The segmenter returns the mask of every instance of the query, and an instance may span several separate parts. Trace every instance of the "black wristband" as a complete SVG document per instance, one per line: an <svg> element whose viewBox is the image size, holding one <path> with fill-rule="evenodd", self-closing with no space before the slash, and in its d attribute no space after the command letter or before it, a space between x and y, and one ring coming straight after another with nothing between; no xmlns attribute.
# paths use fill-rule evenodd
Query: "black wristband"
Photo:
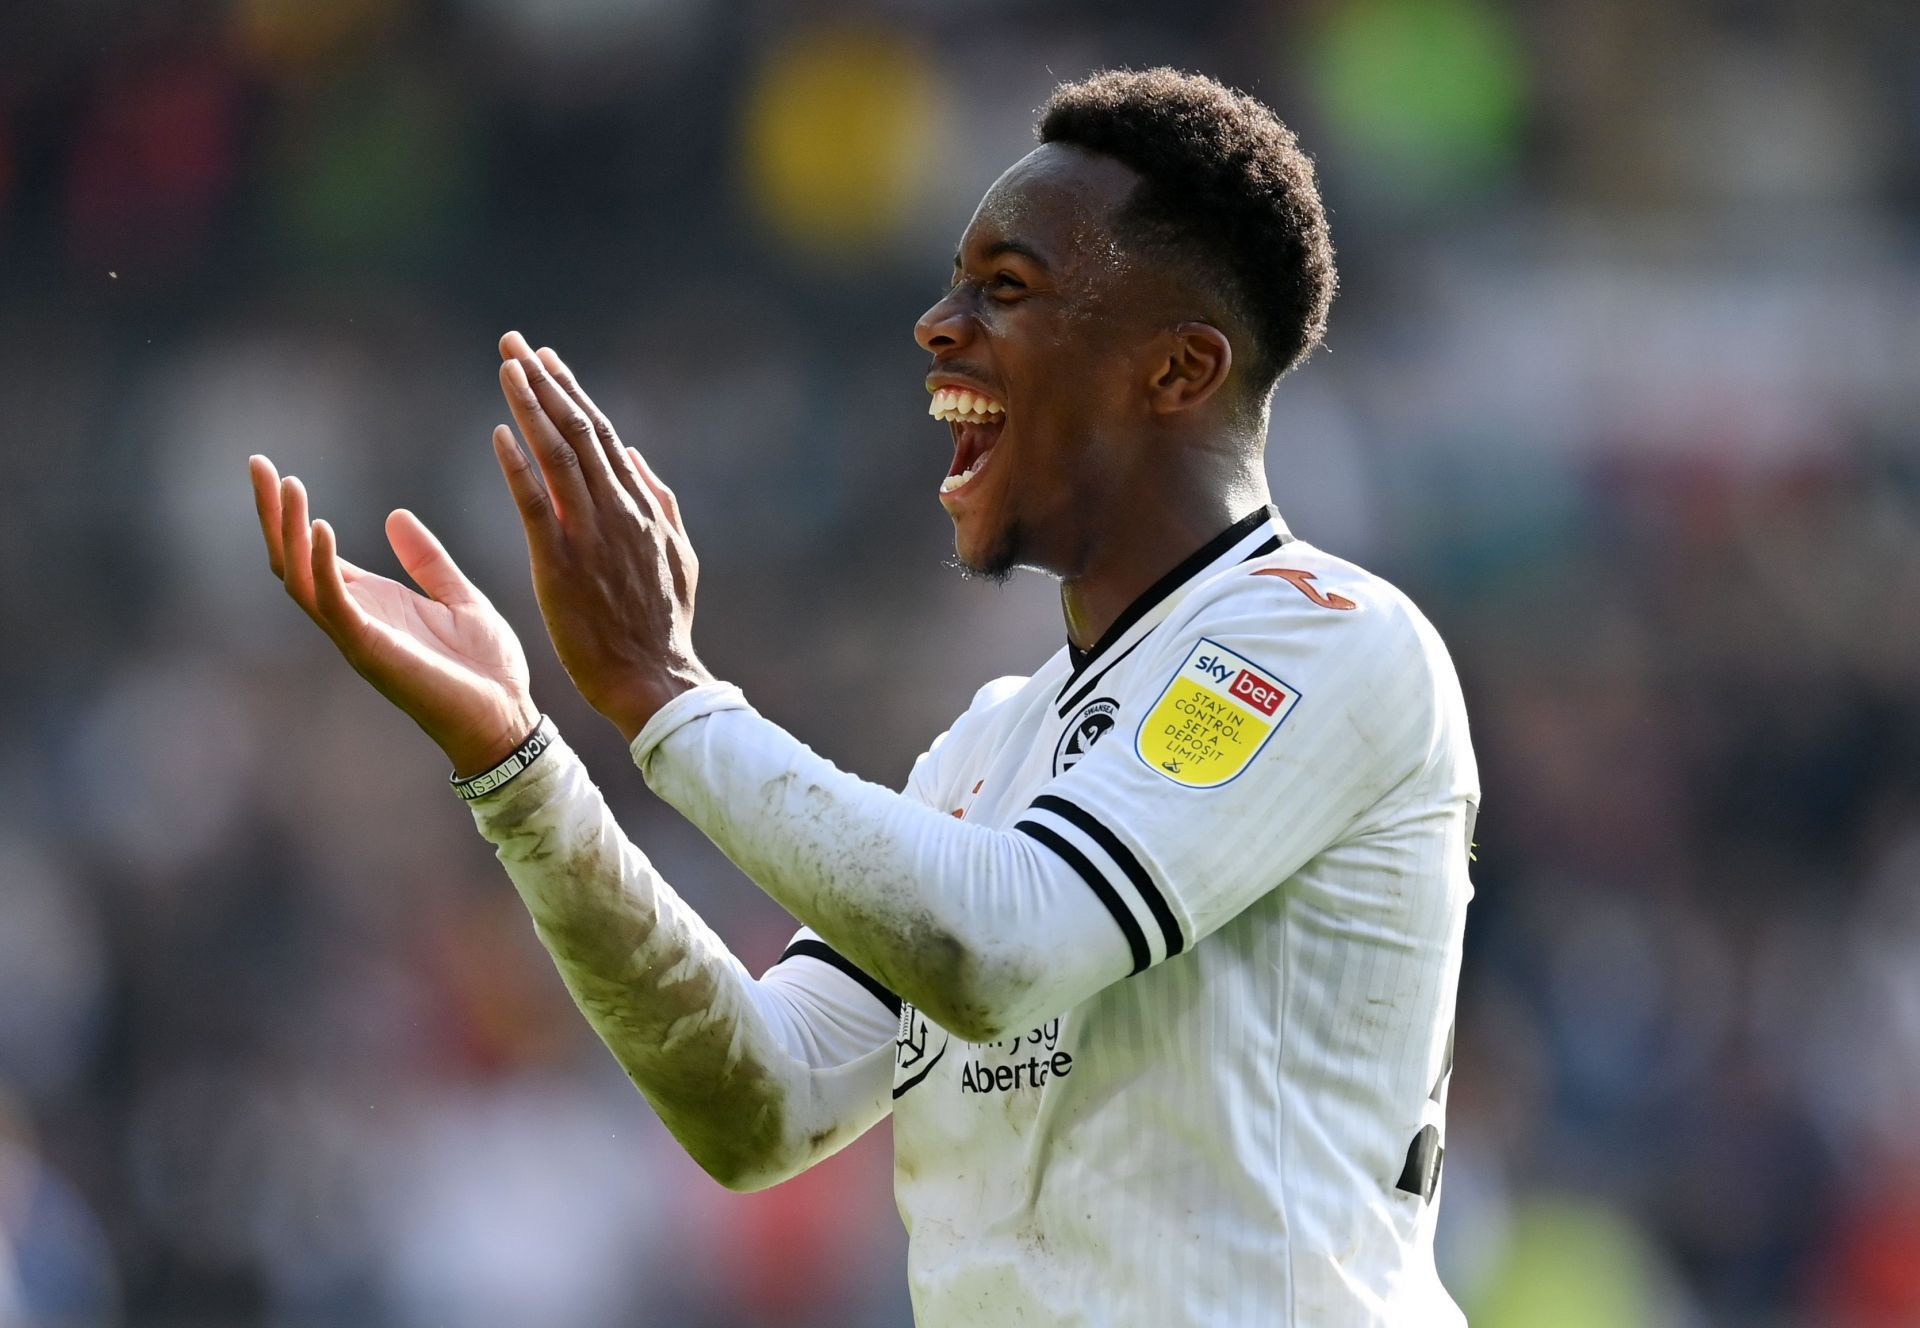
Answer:
<svg viewBox="0 0 1920 1328"><path fill-rule="evenodd" d="M465 801L471 801L506 785L529 768L552 743L557 735L548 718L543 715L533 732L504 760L484 773L464 779L456 772L448 777L455 794Z"/></svg>

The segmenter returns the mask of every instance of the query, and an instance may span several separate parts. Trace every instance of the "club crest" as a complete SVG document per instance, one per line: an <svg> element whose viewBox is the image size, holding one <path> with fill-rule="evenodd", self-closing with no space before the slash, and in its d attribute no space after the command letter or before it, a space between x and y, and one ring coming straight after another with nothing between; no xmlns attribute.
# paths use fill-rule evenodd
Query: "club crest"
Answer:
<svg viewBox="0 0 1920 1328"><path fill-rule="evenodd" d="M1062 774L1079 762L1096 743L1116 726L1119 703L1111 698L1100 698L1088 702L1071 719L1057 744L1052 767L1054 775Z"/></svg>

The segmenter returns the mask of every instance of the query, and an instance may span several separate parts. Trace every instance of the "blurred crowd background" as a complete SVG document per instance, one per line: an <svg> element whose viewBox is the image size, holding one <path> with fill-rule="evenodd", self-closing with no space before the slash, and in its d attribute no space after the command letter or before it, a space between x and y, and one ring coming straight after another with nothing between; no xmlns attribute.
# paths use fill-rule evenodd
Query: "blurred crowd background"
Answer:
<svg viewBox="0 0 1920 1328"><path fill-rule="evenodd" d="M544 705L587 756L631 833L756 968L777 956L791 924L659 803L557 670L530 600L521 537L490 454L496 336L512 326L559 348L680 496L704 563L699 642L711 665L820 751L890 784L987 677L1034 669L1062 640L1052 586L962 581L934 493L948 460L910 336L979 193L1030 144L1031 112L1055 81L1113 62L1197 67L1268 99L1318 155L1345 279L1326 349L1280 387L1270 449L1274 494L1295 530L1402 583L1438 623L1465 677L1484 783L1439 1248L1445 1277L1479 1328L1897 1328L1920 1323L1920 13L1909 0L1365 0L1172 7L1118 0L802 4L755 0L15 0L0 7L0 441L0 1324L898 1328L909 1321L886 1126L805 1178L762 1196L727 1195L683 1159L577 1016L428 743L344 667L268 576L242 471L255 450L304 478L353 559L390 571L379 527L392 506L418 510L523 631Z"/></svg>

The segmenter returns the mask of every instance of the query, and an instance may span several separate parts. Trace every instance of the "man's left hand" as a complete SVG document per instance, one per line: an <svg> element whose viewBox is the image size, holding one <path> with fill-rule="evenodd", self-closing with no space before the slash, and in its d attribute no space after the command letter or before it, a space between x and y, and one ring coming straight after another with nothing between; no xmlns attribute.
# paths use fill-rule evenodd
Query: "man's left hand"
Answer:
<svg viewBox="0 0 1920 1328"><path fill-rule="evenodd" d="M656 711L675 695L712 678L693 653L691 633L698 565L672 492L659 481L636 450L623 446L613 427L551 348L534 351L517 331L501 339L501 386L526 448L524 452L505 425L495 428L494 449L525 526L538 602L559 658L582 696L631 741Z"/></svg>

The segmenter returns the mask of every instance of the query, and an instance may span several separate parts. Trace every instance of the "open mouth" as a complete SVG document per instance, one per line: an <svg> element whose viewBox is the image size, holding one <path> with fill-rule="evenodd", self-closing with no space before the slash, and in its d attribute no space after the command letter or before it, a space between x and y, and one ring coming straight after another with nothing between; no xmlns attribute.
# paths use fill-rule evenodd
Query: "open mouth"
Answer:
<svg viewBox="0 0 1920 1328"><path fill-rule="evenodd" d="M934 391L929 410L931 416L949 423L953 434L955 450L949 472L941 486L941 496L957 493L983 472L1005 424L1006 414L1003 404L980 392L963 388L943 387Z"/></svg>

